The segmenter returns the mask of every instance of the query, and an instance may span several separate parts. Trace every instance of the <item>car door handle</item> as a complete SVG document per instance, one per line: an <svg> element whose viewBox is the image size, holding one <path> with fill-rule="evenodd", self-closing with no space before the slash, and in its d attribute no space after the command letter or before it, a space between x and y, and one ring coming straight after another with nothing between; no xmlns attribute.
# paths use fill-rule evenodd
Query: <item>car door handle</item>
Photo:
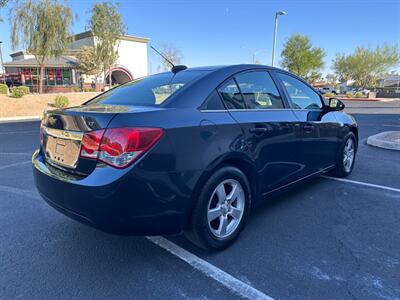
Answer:
<svg viewBox="0 0 400 300"><path fill-rule="evenodd" d="M310 132L314 130L315 129L315 125L307 124L309 125L306 125L303 127L305 131L306 132Z"/></svg>
<svg viewBox="0 0 400 300"><path fill-rule="evenodd" d="M264 127L253 127L255 128L251 128L249 129L250 133L259 133L257 134L268 132L269 130L268 128Z"/></svg>

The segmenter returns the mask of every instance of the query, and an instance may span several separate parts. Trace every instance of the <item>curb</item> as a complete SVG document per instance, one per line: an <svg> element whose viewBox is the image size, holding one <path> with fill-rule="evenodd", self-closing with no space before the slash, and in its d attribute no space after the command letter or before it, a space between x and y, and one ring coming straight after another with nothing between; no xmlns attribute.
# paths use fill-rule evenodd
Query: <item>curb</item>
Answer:
<svg viewBox="0 0 400 300"><path fill-rule="evenodd" d="M337 99L344 101L342 100L347 101L364 101L369 102L384 101L384 100L376 98L339 98Z"/></svg>
<svg viewBox="0 0 400 300"><path fill-rule="evenodd" d="M0 118L0 123L6 123L23 122L36 121L40 121L42 117L40 116L23 116L19 117L8 117Z"/></svg>
<svg viewBox="0 0 400 300"><path fill-rule="evenodd" d="M396 150L400 151L400 131L387 131L368 137L367 142L368 145L391 150Z"/></svg>
<svg viewBox="0 0 400 300"><path fill-rule="evenodd" d="M340 97L339 100L350 101L356 101L373 102L390 102L395 101L400 99L398 98L352 98Z"/></svg>

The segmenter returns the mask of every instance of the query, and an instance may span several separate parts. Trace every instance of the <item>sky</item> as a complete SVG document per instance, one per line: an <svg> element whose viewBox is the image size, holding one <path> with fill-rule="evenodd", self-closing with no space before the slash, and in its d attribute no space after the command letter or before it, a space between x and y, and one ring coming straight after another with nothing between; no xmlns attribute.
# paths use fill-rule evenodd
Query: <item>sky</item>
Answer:
<svg viewBox="0 0 400 300"><path fill-rule="evenodd" d="M273 33L275 12L281 10L287 12L286 16L279 17L278 26L276 60L279 64L283 44L292 34L297 33L309 36L313 45L325 49L326 54L323 74L332 73L331 62L337 53L351 54L357 46L375 47L384 43L400 45L400 0L335 0L288 0L274 1L240 0L220 1L205 0L199 1L185 0L135 0L119 0L120 11L127 28L127 34L150 38L150 44L156 47L165 43L172 43L183 52L183 63L189 67L211 65L222 65L244 63L251 63L253 52L256 59L264 64L271 65ZM69 4L77 17L72 28L73 33L83 32L89 18L92 5L100 1L88 0L70 0ZM5 62L10 60L9 54L13 52L10 43L10 27L6 7L0 13L5 22L0 23L0 38L3 42L3 55ZM149 67L151 72L155 72L160 61L159 57L149 48Z"/></svg>

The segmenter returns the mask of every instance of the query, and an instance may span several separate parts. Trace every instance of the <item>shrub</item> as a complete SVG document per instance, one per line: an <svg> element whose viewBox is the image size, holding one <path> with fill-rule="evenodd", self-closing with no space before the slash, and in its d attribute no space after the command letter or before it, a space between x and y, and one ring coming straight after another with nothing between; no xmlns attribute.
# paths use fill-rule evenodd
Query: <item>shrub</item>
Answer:
<svg viewBox="0 0 400 300"><path fill-rule="evenodd" d="M331 92L328 92L324 94L324 97L329 98L336 96L335 95L335 94Z"/></svg>
<svg viewBox="0 0 400 300"><path fill-rule="evenodd" d="M68 106L69 104L69 99L65 96L59 95L55 98L54 103L54 105L58 108L64 108Z"/></svg>
<svg viewBox="0 0 400 300"><path fill-rule="evenodd" d="M25 94L25 95L30 93L30 91L29 87L25 86L20 86L16 88L20 90Z"/></svg>
<svg viewBox="0 0 400 300"><path fill-rule="evenodd" d="M11 89L11 94L10 96L14 98L20 98L24 96L25 95L30 93L29 87L25 86L19 86Z"/></svg>
<svg viewBox="0 0 400 300"><path fill-rule="evenodd" d="M74 86L73 89L74 92L81 92L81 88L77 86Z"/></svg>
<svg viewBox="0 0 400 300"><path fill-rule="evenodd" d="M11 92L10 97L15 98L20 98L24 96L25 95L24 90L19 87L14 87L16 88L11 89Z"/></svg>
<svg viewBox="0 0 400 300"><path fill-rule="evenodd" d="M351 92L347 92L346 95L347 98L352 98L353 97L353 93Z"/></svg>
<svg viewBox="0 0 400 300"><path fill-rule="evenodd" d="M360 98L364 97L364 94L361 92L356 92L355 95L356 98Z"/></svg>
<svg viewBox="0 0 400 300"><path fill-rule="evenodd" d="M8 86L5 84L0 84L0 94L8 94Z"/></svg>

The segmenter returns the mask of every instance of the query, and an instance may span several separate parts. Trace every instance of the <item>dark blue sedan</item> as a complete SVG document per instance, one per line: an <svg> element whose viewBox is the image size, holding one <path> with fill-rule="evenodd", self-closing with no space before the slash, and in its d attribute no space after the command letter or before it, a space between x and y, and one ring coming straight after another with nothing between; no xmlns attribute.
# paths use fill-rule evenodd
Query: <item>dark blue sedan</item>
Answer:
<svg viewBox="0 0 400 300"><path fill-rule="evenodd" d="M111 233L149 235L186 233L193 242L204 248L224 248L235 240L244 226L252 208L256 203L290 187L303 183L308 179L326 172L342 177L349 175L353 169L358 141L358 128L354 119L343 111L343 103L334 98L327 101L303 80L283 70L259 65L235 65L222 67L182 68L133 81L99 95L81 106L46 112L42 120L40 148L33 155L33 169L36 186L43 197L50 205L69 217Z"/></svg>

